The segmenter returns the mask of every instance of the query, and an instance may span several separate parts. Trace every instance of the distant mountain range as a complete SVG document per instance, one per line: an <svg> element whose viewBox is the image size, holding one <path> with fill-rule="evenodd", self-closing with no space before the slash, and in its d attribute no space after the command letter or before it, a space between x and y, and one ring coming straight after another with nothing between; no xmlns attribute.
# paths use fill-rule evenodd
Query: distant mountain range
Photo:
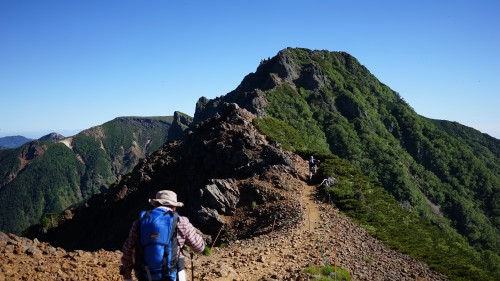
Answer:
<svg viewBox="0 0 500 281"><path fill-rule="evenodd" d="M4 137L0 137L0 149L11 148L16 148L28 142L33 140L34 139L30 139L23 136L8 136Z"/></svg>
<svg viewBox="0 0 500 281"><path fill-rule="evenodd" d="M157 149L169 139L169 129L175 128L170 137L174 140L185 125L179 123L187 120L184 114L176 112L174 117L121 117L92 128L87 129L76 135L67 138L55 133L49 134L35 141L31 140L16 148L0 150L0 230L19 234L30 225L40 223L40 219L46 214L61 212L66 208L84 201L94 194L107 190L109 186L124 174L128 173L143 158Z"/></svg>

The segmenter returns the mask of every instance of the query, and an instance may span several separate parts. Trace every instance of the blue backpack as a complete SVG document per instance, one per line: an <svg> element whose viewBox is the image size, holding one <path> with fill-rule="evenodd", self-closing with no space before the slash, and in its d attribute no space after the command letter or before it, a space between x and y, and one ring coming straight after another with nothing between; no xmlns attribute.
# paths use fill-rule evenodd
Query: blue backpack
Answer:
<svg viewBox="0 0 500 281"><path fill-rule="evenodd" d="M177 226L178 216L177 212L167 210L158 208L152 210L141 212L138 228L138 241L136 242L135 257L135 274L139 280L160 280L165 281L176 280L177 273L179 265L179 260L177 256L178 247L177 234Z"/></svg>

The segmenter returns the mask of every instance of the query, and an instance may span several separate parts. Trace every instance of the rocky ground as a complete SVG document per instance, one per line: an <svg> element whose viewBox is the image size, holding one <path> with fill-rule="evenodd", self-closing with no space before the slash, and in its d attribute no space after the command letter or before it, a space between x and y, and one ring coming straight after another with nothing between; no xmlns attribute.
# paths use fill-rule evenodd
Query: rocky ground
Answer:
<svg viewBox="0 0 500 281"><path fill-rule="evenodd" d="M447 278L430 270L427 265L391 249L372 237L368 233L345 217L330 205L317 200L316 187L308 185L298 178L276 171L272 177L282 183L285 191L287 185L294 186L291 190L296 193L298 205L287 206L291 208L296 208L300 223L292 228L283 227L279 231L272 228L265 231L256 230L256 233L265 233L249 239L231 241L224 247L214 247L210 256L195 255L193 261L186 259L186 268L188 280L312 280L313 277L302 272L305 267L312 265L334 264L349 271L354 280L447 280ZM102 250L96 252L74 251L68 252L45 243L8 234L0 234L0 281L7 280L121 280L118 271L120 251L111 252ZM307 173L307 164L304 160L297 168L303 173ZM292 220L277 218L274 225L283 224ZM261 186L265 184L270 181L260 181ZM191 261L195 267L192 271ZM194 271L194 278L190 277Z"/></svg>
<svg viewBox="0 0 500 281"><path fill-rule="evenodd" d="M102 251L92 252L77 251L67 252L63 249L54 247L47 243L38 242L38 240L31 240L13 235L0 233L0 281L11 280L110 280L123 280L118 274L119 259L122 253Z"/></svg>
<svg viewBox="0 0 500 281"><path fill-rule="evenodd" d="M312 276L302 273L303 269L312 265L334 264L348 270L351 274L354 280L448 280L446 277L431 271L427 265L391 249L372 237L364 230L345 217L330 205L322 203L315 199L316 189L311 186L304 185L304 191L301 197L301 212L305 214L304 219L300 226L294 230L277 232L233 243L224 248L215 248L210 257L198 257L194 259L194 272L196 279L207 280L311 280ZM192 269L188 268L189 274Z"/></svg>

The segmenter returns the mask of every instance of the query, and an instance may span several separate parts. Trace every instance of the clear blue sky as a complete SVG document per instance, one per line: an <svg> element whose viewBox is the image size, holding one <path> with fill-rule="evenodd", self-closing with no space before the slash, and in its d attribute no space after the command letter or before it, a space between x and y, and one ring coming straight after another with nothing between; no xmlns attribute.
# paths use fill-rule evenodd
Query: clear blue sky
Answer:
<svg viewBox="0 0 500 281"><path fill-rule="evenodd" d="M211 98L223 95L236 88L246 74L255 71L261 59L271 57L285 47L300 47L348 52L354 56L384 83L399 93L419 114L431 118L456 121L500 139L500 1L382 1L331 0L285 1L178 1L156 0L143 1L77 0L0 0L0 136L19 135L36 138L53 131L69 135L120 116L167 116L177 110L192 116L199 96Z"/></svg>

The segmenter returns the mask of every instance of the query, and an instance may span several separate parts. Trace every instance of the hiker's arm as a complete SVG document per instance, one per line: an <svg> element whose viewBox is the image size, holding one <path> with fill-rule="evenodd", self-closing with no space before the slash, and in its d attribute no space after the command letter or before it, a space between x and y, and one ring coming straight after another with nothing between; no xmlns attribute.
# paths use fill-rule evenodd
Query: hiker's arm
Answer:
<svg viewBox="0 0 500 281"><path fill-rule="evenodd" d="M131 271L132 273L135 247L135 244L137 240L137 221L134 222L130 230L129 235L124 244L122 250L123 254L121 260L122 265L120 267L120 275L123 275L124 280L128 280L132 278Z"/></svg>
<svg viewBox="0 0 500 281"><path fill-rule="evenodd" d="M179 230L182 234L185 239L185 244L189 246L192 249L197 252L202 252L205 247L205 243L201 235L197 233L197 232L193 225L189 222L188 218L184 217L180 217L178 227Z"/></svg>

